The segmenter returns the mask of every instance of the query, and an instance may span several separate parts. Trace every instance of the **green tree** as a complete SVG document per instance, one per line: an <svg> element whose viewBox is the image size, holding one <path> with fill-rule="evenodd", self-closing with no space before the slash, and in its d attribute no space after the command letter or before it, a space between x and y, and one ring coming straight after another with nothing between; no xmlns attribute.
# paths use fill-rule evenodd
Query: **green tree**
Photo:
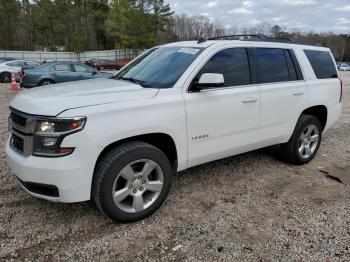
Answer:
<svg viewBox="0 0 350 262"><path fill-rule="evenodd" d="M0 41L0 47L8 50L12 50L20 48L18 44L19 37L17 28L18 24L20 11L21 7L18 1L14 0L7 0L5 1L0 1L0 36L1 34Z"/></svg>
<svg viewBox="0 0 350 262"><path fill-rule="evenodd" d="M156 37L159 31L160 32L164 32L172 22L171 18L174 12L170 8L169 4L164 4L164 0L149 0L149 2L152 7L152 11L153 15L152 20L152 24L154 37Z"/></svg>

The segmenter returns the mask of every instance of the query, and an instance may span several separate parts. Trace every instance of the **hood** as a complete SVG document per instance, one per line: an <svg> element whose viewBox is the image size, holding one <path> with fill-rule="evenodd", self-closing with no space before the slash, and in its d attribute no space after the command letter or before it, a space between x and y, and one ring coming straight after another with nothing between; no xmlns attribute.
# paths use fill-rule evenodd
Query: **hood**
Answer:
<svg viewBox="0 0 350 262"><path fill-rule="evenodd" d="M149 98L155 97L158 92L158 89L144 88L136 84L118 80L101 78L99 79L94 79L56 84L44 87L38 87L20 92L9 105L18 110L26 113L38 115L55 116L65 110L76 108L109 103Z"/></svg>

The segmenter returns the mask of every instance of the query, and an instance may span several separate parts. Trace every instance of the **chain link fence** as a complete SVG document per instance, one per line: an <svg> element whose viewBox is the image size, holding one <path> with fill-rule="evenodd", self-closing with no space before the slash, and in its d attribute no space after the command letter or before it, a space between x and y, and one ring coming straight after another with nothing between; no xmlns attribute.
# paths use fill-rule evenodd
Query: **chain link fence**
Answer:
<svg viewBox="0 0 350 262"><path fill-rule="evenodd" d="M38 62L42 62L61 61L65 61L84 62L90 59L108 59L112 60L125 59L131 59L135 57L146 50L143 49L117 49L115 50L93 51L88 51L80 53L70 52L60 52L24 51L6 51L0 50L0 57L8 57L16 59L24 59L33 60Z"/></svg>

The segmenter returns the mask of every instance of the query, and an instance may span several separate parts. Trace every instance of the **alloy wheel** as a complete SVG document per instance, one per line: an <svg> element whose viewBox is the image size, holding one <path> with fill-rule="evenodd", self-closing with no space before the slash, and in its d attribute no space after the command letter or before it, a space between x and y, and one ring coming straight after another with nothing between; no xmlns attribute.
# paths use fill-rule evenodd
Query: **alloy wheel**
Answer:
<svg viewBox="0 0 350 262"><path fill-rule="evenodd" d="M4 72L2 75L2 82L7 83L11 82L11 74L7 72Z"/></svg>
<svg viewBox="0 0 350 262"><path fill-rule="evenodd" d="M113 184L112 191L113 202L118 208L127 213L138 213L150 207L157 199L162 191L164 180L164 175L160 166L154 161L146 159L142 159L130 163L123 168L118 174Z"/></svg>
<svg viewBox="0 0 350 262"><path fill-rule="evenodd" d="M305 128L301 134L299 141L299 145L298 150L300 156L305 159L311 157L317 148L319 141L319 132L317 126L313 124L310 124Z"/></svg>

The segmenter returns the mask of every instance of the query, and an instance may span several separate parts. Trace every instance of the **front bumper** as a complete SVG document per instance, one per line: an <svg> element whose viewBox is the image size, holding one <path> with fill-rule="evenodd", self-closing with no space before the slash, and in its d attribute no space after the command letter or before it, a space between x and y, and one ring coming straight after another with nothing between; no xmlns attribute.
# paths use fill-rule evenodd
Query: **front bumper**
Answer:
<svg viewBox="0 0 350 262"><path fill-rule="evenodd" d="M36 197L56 202L63 202L68 203L85 201L90 199L90 195L92 176L94 164L86 158L84 162L84 154L80 150L76 150L69 156L54 158L47 158L31 156L25 157L14 150L10 145L10 139L8 139L5 150L7 162L14 175L18 178L22 186L27 192ZM53 188L57 188L59 194L55 195L44 191L37 190L30 186L34 185L40 185L42 189L44 185Z"/></svg>

